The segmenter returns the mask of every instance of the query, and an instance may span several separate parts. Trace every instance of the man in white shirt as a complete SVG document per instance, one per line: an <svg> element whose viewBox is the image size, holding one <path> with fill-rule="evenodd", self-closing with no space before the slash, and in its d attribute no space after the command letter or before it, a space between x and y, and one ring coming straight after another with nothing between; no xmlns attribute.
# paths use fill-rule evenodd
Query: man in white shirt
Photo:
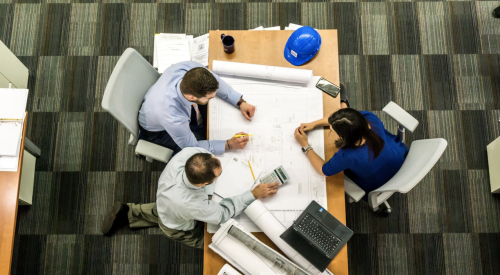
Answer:
<svg viewBox="0 0 500 275"><path fill-rule="evenodd" d="M278 190L278 183L260 184L252 190L247 191L240 195L224 199L218 203L210 200L204 192L203 187L216 181L222 172L220 161L205 149L197 147L189 147L184 149L172 158L161 175L159 180L156 203L142 204L127 204L115 203L103 221L102 226L103 235L108 235L120 224L128 223L131 228L159 226L167 237L197 248L203 248L203 236L204 222L215 224L220 224L240 214L250 204L256 199L265 198L275 195Z"/></svg>

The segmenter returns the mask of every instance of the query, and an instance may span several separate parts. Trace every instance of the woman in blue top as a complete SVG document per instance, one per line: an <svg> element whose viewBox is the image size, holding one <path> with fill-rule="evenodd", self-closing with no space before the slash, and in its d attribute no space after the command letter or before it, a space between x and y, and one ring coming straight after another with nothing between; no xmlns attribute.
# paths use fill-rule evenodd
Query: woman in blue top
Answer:
<svg viewBox="0 0 500 275"><path fill-rule="evenodd" d="M309 123L304 123L295 130L295 138L303 148L310 162L317 172L325 176L331 176L342 171L361 188L367 193L376 189L383 185L393 177L402 165L408 152L408 147L396 136L385 130L383 123L375 114L367 111L358 111L347 107L348 102L342 100L342 107L328 117ZM335 140L335 144L338 150L331 159L326 162L315 153L313 149L307 150L309 146L307 137L305 133L317 127L329 126L331 130L330 136Z"/></svg>

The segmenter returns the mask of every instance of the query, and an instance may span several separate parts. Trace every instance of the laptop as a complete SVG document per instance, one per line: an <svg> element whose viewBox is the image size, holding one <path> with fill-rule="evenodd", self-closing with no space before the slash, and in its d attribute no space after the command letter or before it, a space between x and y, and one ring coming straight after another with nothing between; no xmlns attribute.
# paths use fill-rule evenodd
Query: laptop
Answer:
<svg viewBox="0 0 500 275"><path fill-rule="evenodd" d="M353 235L353 231L344 225L315 201L312 201L309 205L298 218L280 237L288 244L320 271L323 272L342 248Z"/></svg>

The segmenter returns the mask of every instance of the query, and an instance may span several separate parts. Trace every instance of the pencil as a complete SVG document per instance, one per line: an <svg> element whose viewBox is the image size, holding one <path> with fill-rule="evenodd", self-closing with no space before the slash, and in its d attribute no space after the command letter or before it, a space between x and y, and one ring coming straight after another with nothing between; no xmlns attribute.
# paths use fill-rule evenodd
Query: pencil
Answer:
<svg viewBox="0 0 500 275"><path fill-rule="evenodd" d="M255 176L253 170L249 161L250 160L247 160L252 174L252 175L255 182Z"/></svg>
<svg viewBox="0 0 500 275"><path fill-rule="evenodd" d="M247 135L235 135L233 136L234 138L248 136L253 136L253 134L249 134Z"/></svg>

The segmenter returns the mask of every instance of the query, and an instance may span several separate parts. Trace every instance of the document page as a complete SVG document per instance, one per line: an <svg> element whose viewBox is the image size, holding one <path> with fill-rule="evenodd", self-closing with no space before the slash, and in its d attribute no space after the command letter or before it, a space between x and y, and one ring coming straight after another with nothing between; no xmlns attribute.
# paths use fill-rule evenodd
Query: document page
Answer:
<svg viewBox="0 0 500 275"><path fill-rule="evenodd" d="M234 155L245 155L261 171L263 175L282 165L290 177L289 181L281 186L275 196L261 200L266 207L285 227L289 227L313 199L326 209L327 205L326 196L326 178L317 173L301 150L301 146L296 141L294 137L294 130L302 123L320 119L323 115L322 93L316 88L289 88L271 85L253 84L231 85L237 91L244 95L246 101L256 106L256 112L251 122L245 119L238 109L217 97L211 100L209 104L209 133L210 139L229 139L235 132L243 131L253 135L245 149L217 156L225 166ZM324 158L324 136L323 129L317 129L307 133L309 142L320 157ZM260 231L246 215L242 214L237 219L248 231Z"/></svg>
<svg viewBox="0 0 500 275"><path fill-rule="evenodd" d="M304 85L308 84L313 76L312 70L308 70L282 67L271 66L223 61L214 60L212 70L217 74L229 76L236 76L250 78L264 79L288 83L299 83Z"/></svg>
<svg viewBox="0 0 500 275"><path fill-rule="evenodd" d="M198 37L194 38L192 48L191 50L192 54L192 61L194 61L200 63L205 66L208 66L208 62L209 40L209 34L205 34Z"/></svg>
<svg viewBox="0 0 500 275"><path fill-rule="evenodd" d="M15 122L0 122L0 156L15 156L19 149L23 126L20 121L19 123Z"/></svg>
<svg viewBox="0 0 500 275"><path fill-rule="evenodd" d="M260 174L260 170L251 169L247 159L239 156L233 156L227 165L223 166L223 170L220 176L214 184L215 186L214 193L223 198L233 197L241 194L251 189L251 188L255 182L253 175L257 178Z"/></svg>
<svg viewBox="0 0 500 275"><path fill-rule="evenodd" d="M28 89L18 89L0 88L0 121L5 120L22 120L25 114L28 95Z"/></svg>

